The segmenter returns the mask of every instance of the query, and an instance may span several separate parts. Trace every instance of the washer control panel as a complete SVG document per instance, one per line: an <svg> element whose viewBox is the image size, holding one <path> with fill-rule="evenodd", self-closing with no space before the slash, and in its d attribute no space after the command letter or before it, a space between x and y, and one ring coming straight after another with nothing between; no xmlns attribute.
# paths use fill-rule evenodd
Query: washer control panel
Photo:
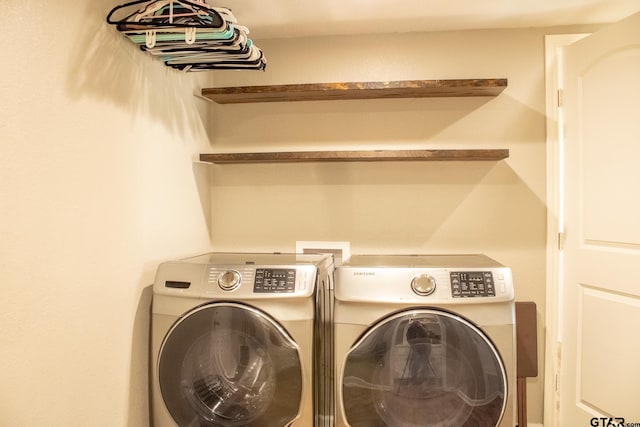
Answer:
<svg viewBox="0 0 640 427"><path fill-rule="evenodd" d="M457 298L480 297L492 297L496 296L495 288L495 284L492 272L488 271L467 271L463 272L450 272L451 287L452 297Z"/></svg>
<svg viewBox="0 0 640 427"><path fill-rule="evenodd" d="M253 290L256 293L290 293L295 292L296 278L296 269L284 269L262 268L257 268L255 271L255 276Z"/></svg>
<svg viewBox="0 0 640 427"><path fill-rule="evenodd" d="M293 298L310 296L315 292L317 275L318 271L316 266L310 265L248 265L218 265L207 266L204 286L196 290L192 282L193 292L201 292L201 298L265 299L274 298ZM170 289L174 293L185 291L181 289ZM181 286L177 282L174 287ZM194 277L193 281L198 281Z"/></svg>

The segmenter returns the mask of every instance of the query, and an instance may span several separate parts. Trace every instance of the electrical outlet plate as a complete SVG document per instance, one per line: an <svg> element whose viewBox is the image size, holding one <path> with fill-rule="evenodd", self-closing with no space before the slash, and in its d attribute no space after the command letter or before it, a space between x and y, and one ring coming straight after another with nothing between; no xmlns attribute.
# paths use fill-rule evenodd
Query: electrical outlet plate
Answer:
<svg viewBox="0 0 640 427"><path fill-rule="evenodd" d="M334 264L336 267L341 265L350 258L350 242L328 241L296 241L296 253L302 254L319 253L330 253L334 255Z"/></svg>

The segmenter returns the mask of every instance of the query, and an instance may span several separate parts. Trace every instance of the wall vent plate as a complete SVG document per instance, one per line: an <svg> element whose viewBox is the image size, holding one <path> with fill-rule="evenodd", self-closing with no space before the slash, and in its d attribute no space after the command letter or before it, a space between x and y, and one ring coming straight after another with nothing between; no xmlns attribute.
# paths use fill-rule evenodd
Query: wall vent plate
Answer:
<svg viewBox="0 0 640 427"><path fill-rule="evenodd" d="M337 267L349 259L351 254L350 249L350 242L328 241L296 241L296 253L302 254L325 253L331 253L334 257L334 266Z"/></svg>

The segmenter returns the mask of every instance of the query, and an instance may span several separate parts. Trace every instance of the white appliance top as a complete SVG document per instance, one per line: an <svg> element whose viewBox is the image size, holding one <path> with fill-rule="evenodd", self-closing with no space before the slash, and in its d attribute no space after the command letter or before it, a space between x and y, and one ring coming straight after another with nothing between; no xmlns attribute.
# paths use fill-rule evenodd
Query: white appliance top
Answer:
<svg viewBox="0 0 640 427"><path fill-rule="evenodd" d="M335 298L340 301L427 304L471 304L510 301L514 301L514 290L511 270L503 265L484 255L474 254L462 255L355 255L335 271Z"/></svg>

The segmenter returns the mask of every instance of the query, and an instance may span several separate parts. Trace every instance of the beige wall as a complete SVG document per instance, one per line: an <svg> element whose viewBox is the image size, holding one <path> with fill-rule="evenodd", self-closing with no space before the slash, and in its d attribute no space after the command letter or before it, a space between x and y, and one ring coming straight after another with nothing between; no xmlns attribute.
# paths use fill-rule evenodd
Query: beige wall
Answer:
<svg viewBox="0 0 640 427"><path fill-rule="evenodd" d="M70 426L139 427L148 425L147 365L150 288L158 261L210 250L210 168L192 163L198 153L208 148L206 103L193 97L193 89L207 75L194 76L172 71L147 57L103 21L115 1L61 0L53 2L10 0L1 2L0 29L3 44L0 97L0 426Z"/></svg>
<svg viewBox="0 0 640 427"><path fill-rule="evenodd" d="M295 240L335 240L351 242L352 253L486 253L513 269L517 299L537 302L541 329L545 311L545 238L546 232L544 36L548 31L538 29L459 32L269 40L256 41L269 58L266 73L215 73L214 86L345 81L471 78L509 78L509 87L497 98L417 99L215 105L213 113L213 150L230 151L437 147L444 148L509 148L511 158L497 162L449 162L213 165L213 243L217 249L295 250ZM529 421L542 423L542 357L539 378L529 381ZM543 352L543 333L540 334L540 356Z"/></svg>

